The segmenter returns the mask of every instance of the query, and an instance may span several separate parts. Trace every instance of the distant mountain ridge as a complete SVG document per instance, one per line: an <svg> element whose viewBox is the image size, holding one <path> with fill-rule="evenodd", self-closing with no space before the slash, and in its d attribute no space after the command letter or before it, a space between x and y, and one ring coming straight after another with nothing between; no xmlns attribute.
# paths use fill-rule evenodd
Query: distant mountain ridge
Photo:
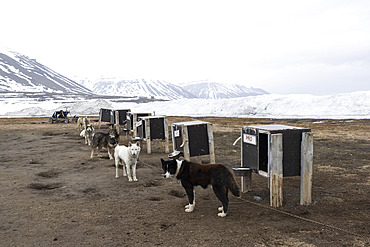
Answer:
<svg viewBox="0 0 370 247"><path fill-rule="evenodd" d="M253 96L265 94L269 94L265 90L257 88L248 88L242 85L234 84L226 84L214 82L201 82L199 83L195 83L182 87L194 95L198 98L207 99L218 99L233 98L240 97Z"/></svg>
<svg viewBox="0 0 370 247"><path fill-rule="evenodd" d="M90 88L94 93L101 95L114 95L118 96L141 97L152 97L158 99L168 99L191 98L196 98L196 97L181 87L164 81L158 80L154 80L138 79L130 80L118 78L100 78L92 81L88 79L80 80L80 83L86 87Z"/></svg>
<svg viewBox="0 0 370 247"><path fill-rule="evenodd" d="M131 80L116 78L100 78L92 80L87 79L77 80L83 85L91 90L96 94L103 95L132 96L147 97L151 97L163 99L195 98L212 99L218 99L242 97L253 96L265 94L269 94L265 90L257 88L249 88L242 85L234 84L225 84L214 82L206 82L202 81L189 84L182 87L160 80L149 80L141 79Z"/></svg>
<svg viewBox="0 0 370 247"><path fill-rule="evenodd" d="M71 98L75 95L81 95L86 98L108 97L145 98L152 100L172 100L185 98L190 99L194 98L215 99L242 97L266 94L267 92L261 89L251 88L235 84L230 85L213 82L207 82L201 81L190 84L184 86L180 86L161 80L134 79L130 80L118 78L78 79L72 80L58 73L29 57L7 49L0 47L0 93L8 94L13 92L22 93L27 97L32 93L41 93L39 97L44 93L44 98L56 96L61 97L68 94Z"/></svg>
<svg viewBox="0 0 370 247"><path fill-rule="evenodd" d="M82 86L76 82L37 62L36 60L12 51L6 50L3 47L0 51L0 92L39 92L58 93L81 94L92 94L92 91Z"/></svg>

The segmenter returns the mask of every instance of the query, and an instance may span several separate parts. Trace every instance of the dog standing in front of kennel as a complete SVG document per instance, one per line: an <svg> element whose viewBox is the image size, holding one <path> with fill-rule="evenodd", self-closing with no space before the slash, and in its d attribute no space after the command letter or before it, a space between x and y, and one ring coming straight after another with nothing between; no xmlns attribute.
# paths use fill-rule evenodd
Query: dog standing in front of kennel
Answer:
<svg viewBox="0 0 370 247"><path fill-rule="evenodd" d="M86 145L91 146L94 134L95 134L95 130L93 126L91 124L87 124L86 126L84 135L85 139L85 144L88 144Z"/></svg>
<svg viewBox="0 0 370 247"><path fill-rule="evenodd" d="M100 132L95 133L92 140L92 146L90 159L94 157L95 150L97 147L97 153L99 157L101 157L100 152L100 151L103 147L107 148L109 157L109 159L113 159L113 154L114 149L118 144L119 140L119 136L116 130L114 129L110 129L108 133L104 133Z"/></svg>
<svg viewBox="0 0 370 247"><path fill-rule="evenodd" d="M115 148L114 156L115 158L116 174L115 178L119 178L119 164L121 163L123 167L123 176L128 176L128 180L131 182L132 181L138 181L136 175L136 166L140 152L141 149L139 144L137 143L132 144L131 141L127 147L123 145L117 145ZM132 177L131 174L131 167L132 169Z"/></svg>

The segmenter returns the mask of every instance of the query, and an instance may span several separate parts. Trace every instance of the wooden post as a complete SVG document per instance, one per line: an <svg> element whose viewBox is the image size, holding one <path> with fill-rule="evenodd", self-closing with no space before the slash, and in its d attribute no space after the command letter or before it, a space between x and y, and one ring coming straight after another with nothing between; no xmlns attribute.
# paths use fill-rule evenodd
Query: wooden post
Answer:
<svg viewBox="0 0 370 247"><path fill-rule="evenodd" d="M137 125L136 127L137 119L137 113L134 113L133 116L133 137L137 137Z"/></svg>
<svg viewBox="0 0 370 247"><path fill-rule="evenodd" d="M172 148L174 152L176 149L175 134L174 125L171 125L171 129L172 143Z"/></svg>
<svg viewBox="0 0 370 247"><path fill-rule="evenodd" d="M120 128L119 117L119 111L115 111L115 115L116 123L115 122L116 126L116 130L119 135L121 134Z"/></svg>
<svg viewBox="0 0 370 247"><path fill-rule="evenodd" d="M312 192L312 188L313 160L313 133L311 132L303 132L302 134L301 151L301 171L300 204L303 205L307 205L311 204L312 200L311 196Z"/></svg>
<svg viewBox="0 0 370 247"><path fill-rule="evenodd" d="M275 207L281 207L283 204L283 195L282 191L283 183L283 165L282 161L283 157L283 138L282 134L271 134L270 136L268 160L268 165L270 169L269 172L270 196L270 206Z"/></svg>
<svg viewBox="0 0 370 247"><path fill-rule="evenodd" d="M99 130L101 128L101 124L102 114L102 109L100 109L99 117L99 121L98 128Z"/></svg>
<svg viewBox="0 0 370 247"><path fill-rule="evenodd" d="M188 128L187 126L183 126L182 128L183 144L184 144L183 148L184 156L185 160L190 161L190 154L189 143Z"/></svg>
<svg viewBox="0 0 370 247"><path fill-rule="evenodd" d="M208 124L208 129L207 127L208 131L209 144L210 158L210 162L211 164L215 164L215 157L214 146L213 129L212 124Z"/></svg>
<svg viewBox="0 0 370 247"><path fill-rule="evenodd" d="M164 121L164 127L165 143L165 153L169 153L170 152L169 149L169 140L168 125L168 120L165 116Z"/></svg>
<svg viewBox="0 0 370 247"><path fill-rule="evenodd" d="M145 126L142 127L145 128L146 138L147 154L151 154L151 141L150 124L150 118L146 119L145 120Z"/></svg>

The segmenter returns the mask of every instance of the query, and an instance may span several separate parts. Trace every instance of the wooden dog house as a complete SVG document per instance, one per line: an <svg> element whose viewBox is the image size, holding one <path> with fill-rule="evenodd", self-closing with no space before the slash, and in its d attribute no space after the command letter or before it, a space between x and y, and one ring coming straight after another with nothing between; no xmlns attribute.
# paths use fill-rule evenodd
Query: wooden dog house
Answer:
<svg viewBox="0 0 370 247"><path fill-rule="evenodd" d="M109 109L101 108L99 114L99 123L98 127L100 130L102 122L105 122L109 124L109 125L113 125L115 121L115 118L113 110Z"/></svg>
<svg viewBox="0 0 370 247"><path fill-rule="evenodd" d="M168 125L168 121L166 117L164 116L148 116L146 117L140 117L140 119L142 119L137 122L137 135L145 141L146 141L147 151L148 154L150 154L152 145L150 144L154 141L158 142L159 141L165 141L165 152L169 154L169 142Z"/></svg>
<svg viewBox="0 0 370 247"><path fill-rule="evenodd" d="M251 187L251 172L255 172L261 175L269 178L270 196L270 205L276 207L282 206L282 187L283 177L294 176L301 176L301 195L300 202L302 205L311 203L312 174L313 152L313 136L310 129L284 125L256 125L254 126L243 126L241 133L241 169L235 169L236 175L244 169L246 173L242 175L242 191Z"/></svg>
<svg viewBox="0 0 370 247"><path fill-rule="evenodd" d="M133 132L133 137L138 137L137 126L138 124L140 127L141 123L140 118L143 117L150 116L153 114L149 113L140 113L128 112L126 116L127 116L127 128L128 130Z"/></svg>
<svg viewBox="0 0 370 247"><path fill-rule="evenodd" d="M210 163L215 163L214 143L213 134L213 128L211 123L202 121L191 121L185 122L173 123L171 127L172 133L173 149L177 151L182 151L186 160L190 161L190 157L197 157L199 163L200 161L200 156L210 156Z"/></svg>
<svg viewBox="0 0 370 247"><path fill-rule="evenodd" d="M120 110L114 110L114 122L116 126L117 131L119 134L123 131L125 131L127 133L128 130L127 125L127 113L131 111L130 109L124 109Z"/></svg>

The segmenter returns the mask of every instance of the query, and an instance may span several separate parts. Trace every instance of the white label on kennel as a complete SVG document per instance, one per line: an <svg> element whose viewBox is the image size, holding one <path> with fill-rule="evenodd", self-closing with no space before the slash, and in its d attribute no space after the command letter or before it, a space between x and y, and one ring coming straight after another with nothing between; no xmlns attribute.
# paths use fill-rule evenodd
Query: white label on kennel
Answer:
<svg viewBox="0 0 370 247"><path fill-rule="evenodd" d="M256 136L254 135L245 134L244 133L243 138L244 143L252 144L253 145L257 145L257 143Z"/></svg>
<svg viewBox="0 0 370 247"><path fill-rule="evenodd" d="M180 135L180 130L175 130L174 132L174 136L177 137L181 136Z"/></svg>

